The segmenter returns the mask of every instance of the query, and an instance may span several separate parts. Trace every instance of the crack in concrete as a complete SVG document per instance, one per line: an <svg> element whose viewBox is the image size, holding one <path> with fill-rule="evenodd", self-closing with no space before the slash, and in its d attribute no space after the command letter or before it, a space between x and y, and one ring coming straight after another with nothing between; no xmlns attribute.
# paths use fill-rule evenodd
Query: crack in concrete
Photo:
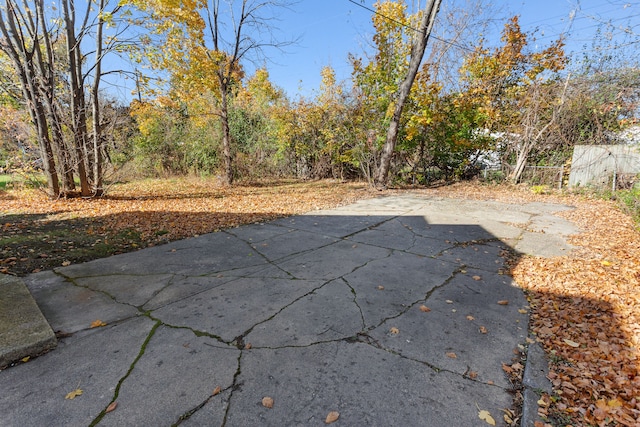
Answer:
<svg viewBox="0 0 640 427"><path fill-rule="evenodd" d="M90 427L97 425L107 413L106 411L109 405L110 405L117 400L121 388L126 379L130 376L139 360L141 359L145 352L147 346L159 327L162 325L160 322L156 322L148 334L146 338L142 344L140 350L138 354L133 361L129 368L125 374L118 382L115 388L113 397L106 407L102 410L90 424Z"/></svg>
<svg viewBox="0 0 640 427"><path fill-rule="evenodd" d="M222 422L221 427L225 426L227 422L232 401L234 394L236 390L240 390L243 383L238 380L241 374L242 370L242 363L243 351L240 351L238 356L237 363L237 369L234 375L230 389L229 397L226 405L224 417Z"/></svg>
<svg viewBox="0 0 640 427"><path fill-rule="evenodd" d="M365 320L363 311L361 307L358 302L357 296L357 292L354 287L350 285L349 281L343 276L340 279L350 288L351 292L353 295L353 302L359 310L360 316L362 323L362 329L363 331L366 327L366 322Z"/></svg>

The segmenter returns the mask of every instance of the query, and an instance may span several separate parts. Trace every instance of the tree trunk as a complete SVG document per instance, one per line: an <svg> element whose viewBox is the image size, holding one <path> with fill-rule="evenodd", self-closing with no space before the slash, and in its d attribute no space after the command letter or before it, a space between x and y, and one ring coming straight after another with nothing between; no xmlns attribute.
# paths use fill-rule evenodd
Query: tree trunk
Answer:
<svg viewBox="0 0 640 427"><path fill-rule="evenodd" d="M103 12L105 0L99 0L99 7L100 15L96 31L95 76L92 88L92 109L93 131L93 194L100 197L103 193L102 148L102 140L99 92L102 69L101 69L103 49L102 44L102 40L104 21L102 13Z"/></svg>
<svg viewBox="0 0 640 427"><path fill-rule="evenodd" d="M87 172L88 157L86 135L87 137L86 114L86 105L84 97L84 91L82 75L82 60L80 52L80 45L75 34L75 7L74 0L63 0L63 9L66 33L67 50L66 52L69 63L71 99L71 103L73 132L73 142L76 155L77 171L80 182L82 196L90 196L91 192Z"/></svg>
<svg viewBox="0 0 640 427"><path fill-rule="evenodd" d="M408 71L396 94L396 102L393 115L387 132L386 141L383 147L379 167L375 179L375 186L381 189L386 187L388 180L388 175L392 157L395 149L400 124L400 120L405 103L409 95L425 51L427 44L441 1L442 0L431 0L425 11L419 30L420 34L412 46Z"/></svg>

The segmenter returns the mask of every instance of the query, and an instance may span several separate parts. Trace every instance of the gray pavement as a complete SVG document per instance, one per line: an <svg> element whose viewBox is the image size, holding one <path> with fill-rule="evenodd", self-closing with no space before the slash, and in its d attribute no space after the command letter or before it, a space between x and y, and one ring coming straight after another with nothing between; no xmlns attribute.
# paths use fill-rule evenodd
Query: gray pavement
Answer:
<svg viewBox="0 0 640 427"><path fill-rule="evenodd" d="M535 203L520 205L493 202L444 199L407 194L362 201L345 207L236 228L95 261L31 275L23 279L58 338L57 348L39 357L0 371L0 426L141 426L255 426L323 426L328 413L339 412L338 426L487 426L478 416L480 410L487 410L501 426L504 409L512 407L512 386L502 370L502 363L511 363L517 346L526 346L529 307L523 293L503 271L506 248L533 255L555 256L572 250L564 238L578 231L572 224L554 215L568 206ZM535 391L544 388L544 356L541 351L528 365L529 398L535 400ZM536 408L528 407L523 425L533 425ZM77 388L84 392L72 400L64 397ZM266 395L274 400L271 409L260 403ZM118 403L114 411L104 412L113 401ZM91 328L92 323L99 320L107 325Z"/></svg>

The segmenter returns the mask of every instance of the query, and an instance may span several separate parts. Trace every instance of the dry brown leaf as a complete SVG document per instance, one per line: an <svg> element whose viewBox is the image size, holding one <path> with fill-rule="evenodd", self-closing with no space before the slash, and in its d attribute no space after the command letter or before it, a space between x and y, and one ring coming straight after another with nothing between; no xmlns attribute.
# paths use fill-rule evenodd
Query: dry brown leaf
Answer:
<svg viewBox="0 0 640 427"><path fill-rule="evenodd" d="M576 348L580 347L580 344L576 342L569 339L563 339L564 343L572 347Z"/></svg>
<svg viewBox="0 0 640 427"><path fill-rule="evenodd" d="M422 305L418 308L420 308L420 311L427 313L425 312L430 312L431 310L430 308L424 305Z"/></svg>
<svg viewBox="0 0 640 427"><path fill-rule="evenodd" d="M482 277L477 275L473 275L475 276L472 276L473 280L478 281L482 280Z"/></svg>
<svg viewBox="0 0 640 427"><path fill-rule="evenodd" d="M110 403L105 410L105 413L107 413L111 412L115 410L118 404L117 401L113 401L115 402Z"/></svg>
<svg viewBox="0 0 640 427"><path fill-rule="evenodd" d="M379 290L384 290L385 288L384 286L380 285L376 288Z"/></svg>
<svg viewBox="0 0 640 427"><path fill-rule="evenodd" d="M78 396L79 396L83 394L83 390L79 388L76 389L66 394L65 399L67 399L71 400Z"/></svg>
<svg viewBox="0 0 640 427"><path fill-rule="evenodd" d="M478 414L479 418L484 421L488 424L493 426L497 425L493 417L491 416L490 412L485 410L481 410Z"/></svg>
<svg viewBox="0 0 640 427"><path fill-rule="evenodd" d="M497 304L502 305L508 305L509 303L509 301L507 300L501 300L497 302Z"/></svg>
<svg viewBox="0 0 640 427"><path fill-rule="evenodd" d="M468 316L467 314L466 319L470 321L474 321L476 319L473 316L469 315Z"/></svg>
<svg viewBox="0 0 640 427"><path fill-rule="evenodd" d="M393 334L399 334L400 331L399 330L397 327L394 327L390 328L390 333Z"/></svg>
<svg viewBox="0 0 640 427"><path fill-rule="evenodd" d="M252 348L252 344L251 343L247 343L244 347L244 349L249 350Z"/></svg>
<svg viewBox="0 0 640 427"><path fill-rule="evenodd" d="M469 371L467 375L470 379L476 379L478 377L478 373L474 371Z"/></svg>
<svg viewBox="0 0 640 427"><path fill-rule="evenodd" d="M450 358L455 359L457 358L457 354L454 352L448 352L447 351L446 356Z"/></svg>
<svg viewBox="0 0 640 427"><path fill-rule="evenodd" d="M488 332L487 328L484 326L480 326L479 329L480 333L485 334L489 333Z"/></svg>
<svg viewBox="0 0 640 427"><path fill-rule="evenodd" d="M262 400L262 406L264 406L266 408L270 409L273 407L274 403L274 399L268 396L264 396Z"/></svg>
<svg viewBox="0 0 640 427"><path fill-rule="evenodd" d="M330 424L338 420L340 415L339 412L335 411L330 411L325 420L325 424Z"/></svg>
<svg viewBox="0 0 640 427"><path fill-rule="evenodd" d="M217 386L213 391L212 394L212 396L215 396L222 392L221 386Z"/></svg>

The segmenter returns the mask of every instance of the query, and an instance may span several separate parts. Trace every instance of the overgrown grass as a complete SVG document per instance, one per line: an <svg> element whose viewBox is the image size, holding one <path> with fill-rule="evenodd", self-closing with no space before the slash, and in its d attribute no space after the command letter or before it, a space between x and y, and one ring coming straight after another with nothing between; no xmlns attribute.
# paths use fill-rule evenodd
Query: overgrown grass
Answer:
<svg viewBox="0 0 640 427"><path fill-rule="evenodd" d="M614 194L612 198L616 200L620 203L622 209L631 216L634 220L638 227L640 227L640 187L638 187L628 190L619 190Z"/></svg>

